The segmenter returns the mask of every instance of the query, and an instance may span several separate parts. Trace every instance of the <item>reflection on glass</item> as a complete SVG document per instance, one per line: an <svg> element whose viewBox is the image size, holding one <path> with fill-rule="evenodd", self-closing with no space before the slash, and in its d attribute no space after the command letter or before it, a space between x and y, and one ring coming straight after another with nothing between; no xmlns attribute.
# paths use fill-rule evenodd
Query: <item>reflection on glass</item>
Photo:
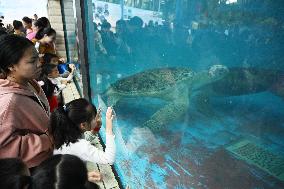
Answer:
<svg viewBox="0 0 284 189"><path fill-rule="evenodd" d="M284 82L283 47L284 11L280 1L260 0L185 0L136 0L127 0L122 3L117 1L93 1L94 28L95 32L89 38L95 39L95 64L91 65L92 91L94 99L102 108L111 105L116 109L116 138L118 153L115 166L124 185L133 188L280 188L284 186Z"/></svg>

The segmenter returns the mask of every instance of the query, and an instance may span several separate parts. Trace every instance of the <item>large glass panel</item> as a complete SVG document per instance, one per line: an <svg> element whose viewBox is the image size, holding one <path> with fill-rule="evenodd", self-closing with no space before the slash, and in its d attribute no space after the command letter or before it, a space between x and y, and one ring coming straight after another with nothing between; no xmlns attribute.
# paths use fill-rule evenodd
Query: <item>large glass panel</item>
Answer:
<svg viewBox="0 0 284 189"><path fill-rule="evenodd" d="M283 62L284 28L284 10L283 1L261 0L107 0L105 1L92 1L93 9L94 33L88 36L95 44L94 60L90 68L91 85L93 101L100 107L113 106L116 111L115 129L117 149L115 167L124 186L128 185L133 188L284 188L284 66ZM100 133L104 136L103 128Z"/></svg>

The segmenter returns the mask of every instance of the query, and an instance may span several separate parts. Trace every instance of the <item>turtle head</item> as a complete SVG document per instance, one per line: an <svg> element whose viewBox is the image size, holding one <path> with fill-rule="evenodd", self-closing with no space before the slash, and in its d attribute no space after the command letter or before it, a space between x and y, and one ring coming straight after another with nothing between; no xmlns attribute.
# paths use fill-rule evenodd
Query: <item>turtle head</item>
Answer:
<svg viewBox="0 0 284 189"><path fill-rule="evenodd" d="M110 106L114 106L116 103L120 98L118 94L116 94L116 93L112 86L110 86L105 92L101 94L101 102L104 102L105 105Z"/></svg>
<svg viewBox="0 0 284 189"><path fill-rule="evenodd" d="M228 74L229 70L226 66L222 65L212 65L208 71L202 71L197 73L192 81L192 86L191 86L193 90L197 90L201 87L206 85L223 78L224 77Z"/></svg>
<svg viewBox="0 0 284 189"><path fill-rule="evenodd" d="M229 70L226 66L222 65L214 65L212 66L211 66L208 72L209 78L212 80L210 81L215 81L221 79L227 75L229 71Z"/></svg>

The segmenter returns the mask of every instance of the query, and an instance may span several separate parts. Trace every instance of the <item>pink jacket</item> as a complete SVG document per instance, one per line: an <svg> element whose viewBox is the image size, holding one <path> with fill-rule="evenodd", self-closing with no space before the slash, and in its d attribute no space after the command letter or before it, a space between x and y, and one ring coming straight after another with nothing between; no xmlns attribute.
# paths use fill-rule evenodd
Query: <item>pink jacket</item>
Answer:
<svg viewBox="0 0 284 189"><path fill-rule="evenodd" d="M26 37L27 38L31 41L31 40L35 38L36 32L31 32L27 34Z"/></svg>
<svg viewBox="0 0 284 189"><path fill-rule="evenodd" d="M19 157L30 167L35 167L52 154L53 150L53 146L49 136L47 134L47 130L49 122L49 109L47 100L43 92L39 86L34 80L30 82L34 87L38 93L39 97L48 109L46 112L41 105L37 101L31 98L37 99L34 94L28 88L8 80L0 79L0 151L0 158L13 157Z"/></svg>

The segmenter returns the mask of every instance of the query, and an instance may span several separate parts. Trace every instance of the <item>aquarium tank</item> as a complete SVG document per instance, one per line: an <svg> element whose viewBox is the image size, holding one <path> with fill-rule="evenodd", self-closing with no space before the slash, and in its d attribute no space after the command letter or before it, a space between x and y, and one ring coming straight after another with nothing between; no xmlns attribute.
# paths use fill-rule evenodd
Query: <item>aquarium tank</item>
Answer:
<svg viewBox="0 0 284 189"><path fill-rule="evenodd" d="M105 0L91 0L88 15L84 18L90 20L87 37L93 49L88 49L89 57L89 73L92 101L104 111L108 105L115 109L114 129L117 150L117 154L114 166L123 187L134 189L148 188L153 189L194 189L198 188L219 189L237 189L284 188L284 59L283 55L284 37L284 2L275 0ZM105 130L101 129L101 135L104 141Z"/></svg>

